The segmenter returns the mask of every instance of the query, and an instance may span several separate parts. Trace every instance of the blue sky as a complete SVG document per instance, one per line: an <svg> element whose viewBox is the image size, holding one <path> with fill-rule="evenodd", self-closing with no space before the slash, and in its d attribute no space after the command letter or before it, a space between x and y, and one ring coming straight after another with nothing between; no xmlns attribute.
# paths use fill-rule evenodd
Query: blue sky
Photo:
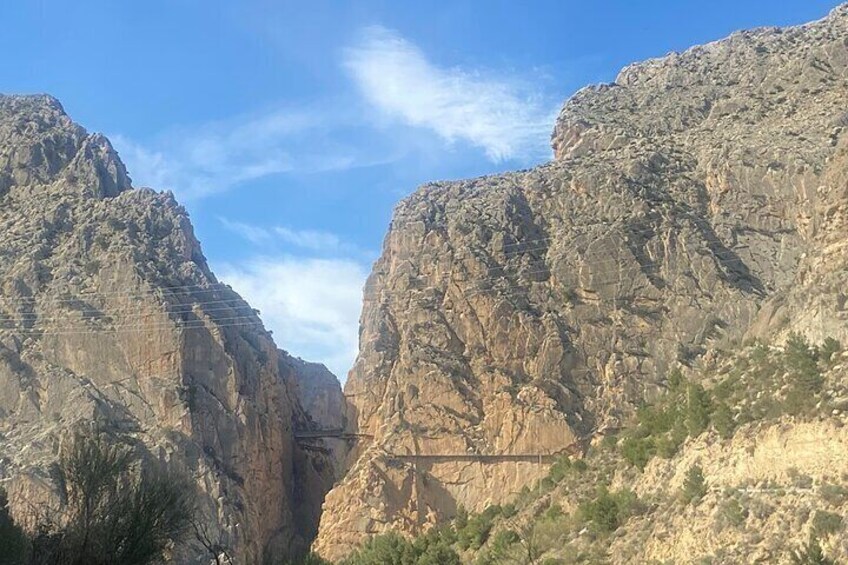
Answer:
<svg viewBox="0 0 848 565"><path fill-rule="evenodd" d="M259 308L281 347L310 360L323 361L343 379L355 356L362 283L379 252L394 204L424 181L465 177L531 166L550 159L548 140L556 112L569 95L586 84L612 81L622 65L720 38L740 28L801 23L825 16L837 0L694 0L363 2L240 0L148 0L144 2L105 0L29 0L1 3L0 90L10 93L48 92L59 98L71 116L90 130L107 133L122 155L137 186L173 190L187 207L213 269Z"/></svg>

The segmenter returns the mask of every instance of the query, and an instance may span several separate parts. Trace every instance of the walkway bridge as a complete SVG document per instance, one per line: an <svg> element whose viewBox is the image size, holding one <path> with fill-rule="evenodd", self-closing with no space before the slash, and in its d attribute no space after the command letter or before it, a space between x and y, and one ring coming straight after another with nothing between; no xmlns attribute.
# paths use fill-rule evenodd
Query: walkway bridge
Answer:
<svg viewBox="0 0 848 565"><path fill-rule="evenodd" d="M418 463L434 463L463 462L463 461L488 463L511 462L550 463L554 462L561 456L548 454L422 454L418 455L389 455L387 459L395 461Z"/></svg>
<svg viewBox="0 0 848 565"><path fill-rule="evenodd" d="M299 430L294 430L294 438L297 440L315 440L328 438L333 439L355 440L356 439L370 439L374 437L369 434L351 432L340 428L338 429Z"/></svg>
<svg viewBox="0 0 848 565"><path fill-rule="evenodd" d="M417 463L436 463L459 462L465 461L487 463L514 462L524 462L548 464L552 464L563 457L575 457L580 455L584 452L587 442L585 438L567 446L563 449L555 453L519 453L488 454L466 453L444 454L389 454L388 459L394 461Z"/></svg>
<svg viewBox="0 0 848 565"><path fill-rule="evenodd" d="M476 462L487 463L514 462L524 462L550 464L565 456L570 457L575 457L584 453L593 435L587 435L555 453L521 453L483 454L473 453L399 454L388 454L387 458L391 461L419 463ZM337 429L295 430L294 435L295 439L304 441L326 439L341 439L346 440L373 439L374 435L352 432L339 428Z"/></svg>

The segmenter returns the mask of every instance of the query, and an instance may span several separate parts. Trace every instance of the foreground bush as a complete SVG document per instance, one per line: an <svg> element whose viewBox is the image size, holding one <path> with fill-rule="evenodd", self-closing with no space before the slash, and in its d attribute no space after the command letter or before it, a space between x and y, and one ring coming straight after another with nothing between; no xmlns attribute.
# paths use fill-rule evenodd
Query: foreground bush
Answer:
<svg viewBox="0 0 848 565"><path fill-rule="evenodd" d="M102 435L87 436L77 435L55 470L54 479L64 502L61 509L40 508L38 513L44 517L34 533L24 539L24 549L11 561L7 554L5 563L25 565L146 565L164 560L168 549L181 540L192 522L194 511L193 491L185 481L174 474L143 469L131 449L125 446L109 444ZM3 510L0 514L0 530L9 528L8 513Z"/></svg>
<svg viewBox="0 0 848 565"><path fill-rule="evenodd" d="M452 529L434 529L411 542L398 534L391 532L374 537L357 551L342 561L339 565L460 565L459 555L450 546L456 541Z"/></svg>

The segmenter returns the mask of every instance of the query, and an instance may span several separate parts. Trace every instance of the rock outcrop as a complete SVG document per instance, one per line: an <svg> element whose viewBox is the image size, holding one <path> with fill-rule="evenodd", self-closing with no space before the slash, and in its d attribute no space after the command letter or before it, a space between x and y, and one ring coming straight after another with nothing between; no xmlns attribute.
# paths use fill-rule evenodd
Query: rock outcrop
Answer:
<svg viewBox="0 0 848 565"><path fill-rule="evenodd" d="M126 170L107 140L72 123L56 100L46 96L0 96L0 435L0 480L9 492L14 512L22 521L36 504L56 497L49 470L76 425L93 425L136 446L149 461L177 468L193 477L200 493L201 521L213 541L229 548L238 563L259 563L268 556L282 557L307 546L315 532L321 502L334 477L334 464L325 451L301 449L294 440L294 426L314 426L296 391L313 386L308 380L319 374L325 397L335 399L331 375L279 351L254 310L210 272L186 213L169 194L133 189ZM188 546L179 561L209 563L201 547Z"/></svg>
<svg viewBox="0 0 848 565"><path fill-rule="evenodd" d="M617 427L637 404L661 394L669 367L694 364L714 348L752 336L780 336L796 329L818 343L825 336L848 339L848 231L848 6L841 6L820 22L786 29L761 29L625 68L613 83L580 90L563 108L552 135L554 161L531 170L464 181L428 184L398 205L380 257L367 284L358 358L344 389L352 402L351 427L374 438L360 440L351 470L327 498L316 548L327 557L339 557L370 535L392 529L414 534L452 515L460 504L473 511L508 499L547 471L533 457L562 451L603 430Z"/></svg>

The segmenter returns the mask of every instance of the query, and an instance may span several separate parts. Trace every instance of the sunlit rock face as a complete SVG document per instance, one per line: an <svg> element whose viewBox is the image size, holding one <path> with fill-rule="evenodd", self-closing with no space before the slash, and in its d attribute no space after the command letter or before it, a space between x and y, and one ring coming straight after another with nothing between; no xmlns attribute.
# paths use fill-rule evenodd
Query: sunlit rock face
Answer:
<svg viewBox="0 0 848 565"><path fill-rule="evenodd" d="M332 483L334 463L325 451L303 451L294 440L294 427L315 425L295 394L309 366L279 351L253 309L210 272L184 209L168 194L133 188L124 166L107 140L72 123L56 100L46 96L0 96L0 480L10 493L14 512L22 522L35 520L30 509L57 496L49 472L76 426L95 426L135 446L149 463L166 465L185 472L196 481L202 523L215 542L227 547L239 563L260 563L265 556L284 556L307 545L315 532L322 499ZM201 548L190 543L174 558L183 562L209 563ZM325 374L322 383L327 396L341 398L340 385Z"/></svg>
<svg viewBox="0 0 848 565"><path fill-rule="evenodd" d="M751 336L779 338L794 329L819 342L825 335L848 339L848 237L848 134L848 8L843 5L822 21L799 27L740 32L724 40L625 68L614 83L583 89L565 104L552 133L554 161L530 170L463 181L425 185L398 205L380 257L368 282L362 316L359 356L346 384L351 429L374 437L359 439L349 473L327 496L316 548L327 557L339 557L371 535L391 529L413 534L453 515L460 504L472 510L507 500L546 471L544 463L482 458L404 458L400 455L531 455L561 452L582 437L618 425L636 404L660 394L669 367L694 363L718 347Z"/></svg>

